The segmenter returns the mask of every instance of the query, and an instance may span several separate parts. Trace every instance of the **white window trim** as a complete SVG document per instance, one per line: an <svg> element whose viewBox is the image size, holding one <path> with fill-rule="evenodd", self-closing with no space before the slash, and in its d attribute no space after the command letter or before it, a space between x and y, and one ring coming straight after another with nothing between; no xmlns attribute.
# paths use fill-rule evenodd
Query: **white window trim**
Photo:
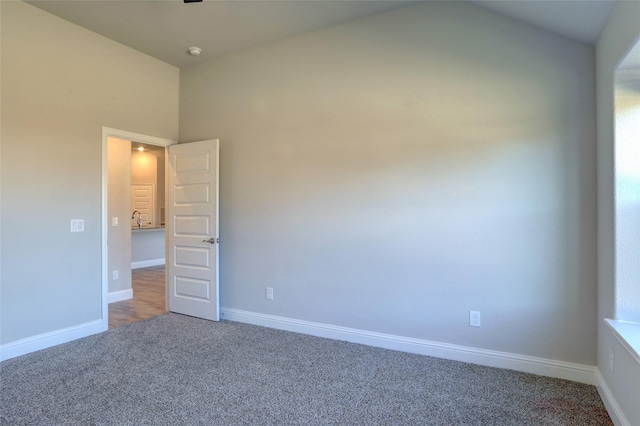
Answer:
<svg viewBox="0 0 640 426"><path fill-rule="evenodd" d="M611 329L616 338L629 352L638 363L640 363L640 323L626 321L607 319L605 317L604 321Z"/></svg>

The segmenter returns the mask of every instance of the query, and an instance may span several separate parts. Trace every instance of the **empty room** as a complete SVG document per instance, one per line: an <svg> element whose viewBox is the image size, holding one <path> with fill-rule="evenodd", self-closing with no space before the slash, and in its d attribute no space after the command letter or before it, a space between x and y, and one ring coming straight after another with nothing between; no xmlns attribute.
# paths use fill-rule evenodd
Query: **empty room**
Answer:
<svg viewBox="0 0 640 426"><path fill-rule="evenodd" d="M14 424L640 424L640 137L640 1L182 1L50 1L0 1L0 361L0 423ZM166 314L109 329L109 307L136 297L131 268L165 265ZM163 172L151 182L131 177L131 159L137 143L153 149ZM160 250L144 261L132 255L131 242L145 233L160 236ZM133 186L153 192L138 205L129 196Z"/></svg>

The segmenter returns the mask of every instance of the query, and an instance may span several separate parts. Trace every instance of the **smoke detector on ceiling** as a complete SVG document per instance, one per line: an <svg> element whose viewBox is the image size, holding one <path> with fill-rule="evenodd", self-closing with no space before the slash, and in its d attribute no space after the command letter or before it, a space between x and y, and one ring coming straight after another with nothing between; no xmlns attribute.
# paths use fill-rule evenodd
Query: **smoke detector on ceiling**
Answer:
<svg viewBox="0 0 640 426"><path fill-rule="evenodd" d="M187 51L188 54L192 56L199 56L201 53L202 49L198 47L189 47Z"/></svg>

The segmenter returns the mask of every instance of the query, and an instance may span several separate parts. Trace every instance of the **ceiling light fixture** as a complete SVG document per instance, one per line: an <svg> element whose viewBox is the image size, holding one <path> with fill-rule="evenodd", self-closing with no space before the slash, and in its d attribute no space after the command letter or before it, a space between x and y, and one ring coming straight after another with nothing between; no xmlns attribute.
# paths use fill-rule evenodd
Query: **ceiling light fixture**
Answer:
<svg viewBox="0 0 640 426"><path fill-rule="evenodd" d="M144 151L144 147L140 146L139 148L138 146L138 151L140 151L140 152Z"/></svg>
<svg viewBox="0 0 640 426"><path fill-rule="evenodd" d="M183 0L185 4L187 3L191 3L202 2L202 0Z"/></svg>
<svg viewBox="0 0 640 426"><path fill-rule="evenodd" d="M189 47L187 53L192 56L199 56L202 50L201 48L197 47Z"/></svg>

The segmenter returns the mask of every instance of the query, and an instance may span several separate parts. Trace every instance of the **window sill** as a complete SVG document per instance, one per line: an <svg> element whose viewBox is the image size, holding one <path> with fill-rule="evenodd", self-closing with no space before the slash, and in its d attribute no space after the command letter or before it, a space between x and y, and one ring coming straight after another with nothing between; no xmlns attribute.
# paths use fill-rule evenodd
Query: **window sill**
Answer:
<svg viewBox="0 0 640 426"><path fill-rule="evenodd" d="M625 347L638 363L640 363L640 323L631 322L616 320L604 319L605 323L611 328L616 339Z"/></svg>

